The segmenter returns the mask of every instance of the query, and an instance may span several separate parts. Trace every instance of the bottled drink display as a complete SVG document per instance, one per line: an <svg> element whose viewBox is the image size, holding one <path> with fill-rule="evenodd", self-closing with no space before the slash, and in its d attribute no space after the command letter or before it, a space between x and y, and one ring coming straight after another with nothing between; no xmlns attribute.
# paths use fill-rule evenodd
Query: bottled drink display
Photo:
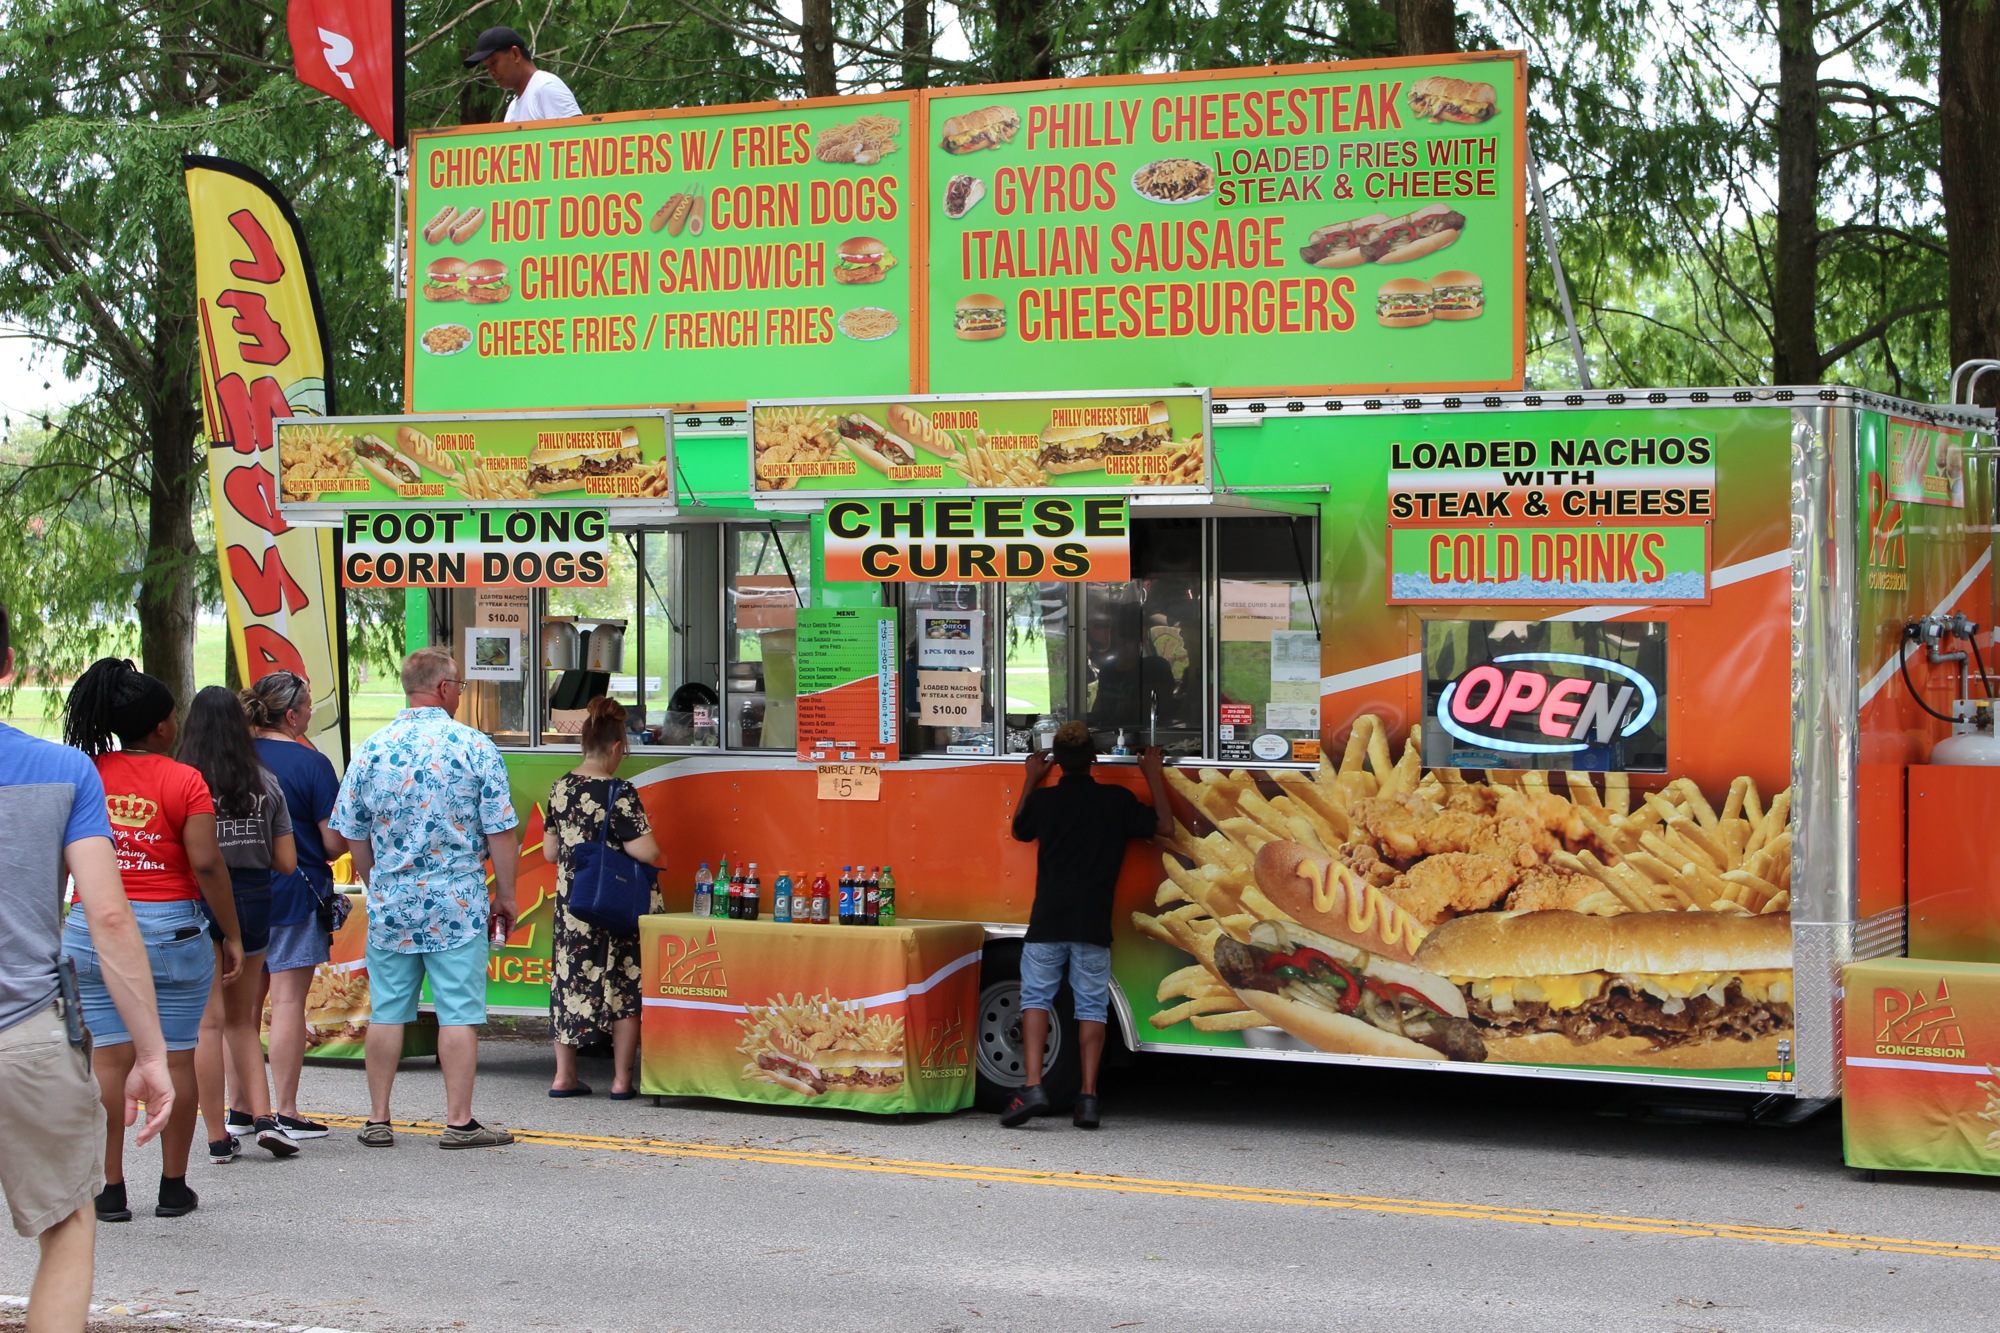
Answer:
<svg viewBox="0 0 2000 1333"><path fill-rule="evenodd" d="M890 866L885 864L882 868L879 879L879 899L875 915L876 924L890 926L895 924L896 915L895 894L895 884Z"/></svg>
<svg viewBox="0 0 2000 1333"><path fill-rule="evenodd" d="M855 862L842 867L836 884L825 871L777 872L768 909L772 920L788 924L893 925L897 919L896 884L891 868L885 864L875 868ZM694 914L741 920L757 920L765 912L759 863L724 858L719 862L720 872L711 872L709 862L702 862L695 878Z"/></svg>
<svg viewBox="0 0 2000 1333"><path fill-rule="evenodd" d="M792 881L786 873L780 872L774 884L773 919L781 923L790 923L793 919Z"/></svg>
<svg viewBox="0 0 2000 1333"><path fill-rule="evenodd" d="M710 916L712 912L712 903L714 876L708 863L703 861L695 879L693 907L696 916Z"/></svg>

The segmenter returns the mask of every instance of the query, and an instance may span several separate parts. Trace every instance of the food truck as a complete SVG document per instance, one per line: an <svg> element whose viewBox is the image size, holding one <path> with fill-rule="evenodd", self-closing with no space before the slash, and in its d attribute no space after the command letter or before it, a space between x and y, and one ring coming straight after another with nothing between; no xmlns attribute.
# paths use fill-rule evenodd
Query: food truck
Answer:
<svg viewBox="0 0 2000 1333"><path fill-rule="evenodd" d="M1143 791L1134 756L1155 744L1167 755L1174 834L1128 850L1114 911L1114 1026L1130 1049L1756 1091L1801 1100L1839 1094L1841 966L1906 948L1905 776L1947 732L1960 680L1904 636L1913 617L1959 613L1991 627L1992 414L1825 388L1524 390L1523 61L1517 53L1107 79L468 127L413 137L406 417L282 421L280 496L288 520L337 526L347 585L409 588L411 645L450 644L469 678L460 716L501 746L524 820L520 921L489 972L496 1007L544 1009L555 870L540 858L541 808L592 697L627 707L636 784L664 848L667 913L644 923L643 1089L877 1110L948 1109L1020 1082L1018 948L1034 890L1034 850L1008 834L1025 755L1074 718L1098 741L1098 777ZM898 924L876 928L692 916L696 874L725 860L774 881L893 866ZM1049 1083L1073 1088L1078 1041L1066 1012L1051 1032Z"/></svg>

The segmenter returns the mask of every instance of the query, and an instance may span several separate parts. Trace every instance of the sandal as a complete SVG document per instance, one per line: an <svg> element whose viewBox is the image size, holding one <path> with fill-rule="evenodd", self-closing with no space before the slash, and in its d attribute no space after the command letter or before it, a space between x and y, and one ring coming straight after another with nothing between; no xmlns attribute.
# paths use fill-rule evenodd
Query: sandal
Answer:
<svg viewBox="0 0 2000 1333"><path fill-rule="evenodd" d="M547 1093L548 1097L555 1098L587 1097L593 1095L593 1089L587 1084L579 1083L575 1087L563 1089L551 1087Z"/></svg>
<svg viewBox="0 0 2000 1333"><path fill-rule="evenodd" d="M387 1122L367 1122L357 1135L358 1141L365 1146L374 1147L388 1147L394 1145L394 1136L391 1124Z"/></svg>

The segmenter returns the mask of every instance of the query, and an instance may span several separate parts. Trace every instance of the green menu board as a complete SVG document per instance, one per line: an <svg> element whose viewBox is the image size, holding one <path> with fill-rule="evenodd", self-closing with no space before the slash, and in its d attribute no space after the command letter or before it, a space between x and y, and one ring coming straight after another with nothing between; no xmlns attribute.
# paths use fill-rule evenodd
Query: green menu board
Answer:
<svg viewBox="0 0 2000 1333"><path fill-rule="evenodd" d="M899 654L896 613L892 608L807 608L797 611L798 689L798 758L805 761L894 762L898 757L898 686Z"/></svg>
<svg viewBox="0 0 2000 1333"><path fill-rule="evenodd" d="M937 90L926 98L928 391L941 393L1187 384L1226 390L1496 389L1520 386L1523 342L1523 56L1481 52L1459 56Z"/></svg>
<svg viewBox="0 0 2000 1333"><path fill-rule="evenodd" d="M777 389L814 395L905 391L913 378L913 192L921 167L912 140L912 100L904 93L506 125L479 125L412 136L412 269L405 356L407 405L415 412L737 402Z"/></svg>

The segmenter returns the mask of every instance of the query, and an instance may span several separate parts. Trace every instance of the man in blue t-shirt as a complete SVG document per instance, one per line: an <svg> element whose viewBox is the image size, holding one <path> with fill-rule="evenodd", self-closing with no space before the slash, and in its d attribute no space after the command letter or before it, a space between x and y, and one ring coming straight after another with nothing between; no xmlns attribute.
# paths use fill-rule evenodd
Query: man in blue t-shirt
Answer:
<svg viewBox="0 0 2000 1333"><path fill-rule="evenodd" d="M27 1312L31 1328L84 1328L91 1293L96 1217L93 1198L102 1187L106 1128L71 979L66 985L60 947L65 875L76 883L77 909L84 911L110 993L133 1042L136 1058L125 1088L125 1124L133 1124L141 1099L149 1112L137 1142L146 1143L165 1125L174 1099L145 946L121 883L102 785L90 760L79 752L0 725L0 1145L0 1182L17 1232L38 1239L41 1253ZM11 682L15 665L6 610L0 605L0 686Z"/></svg>

